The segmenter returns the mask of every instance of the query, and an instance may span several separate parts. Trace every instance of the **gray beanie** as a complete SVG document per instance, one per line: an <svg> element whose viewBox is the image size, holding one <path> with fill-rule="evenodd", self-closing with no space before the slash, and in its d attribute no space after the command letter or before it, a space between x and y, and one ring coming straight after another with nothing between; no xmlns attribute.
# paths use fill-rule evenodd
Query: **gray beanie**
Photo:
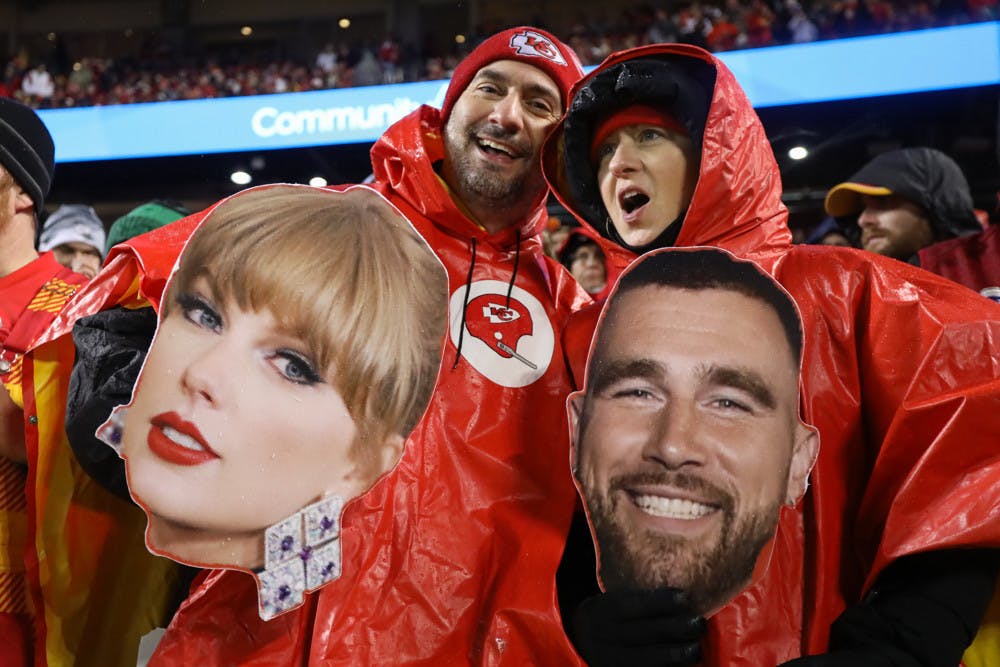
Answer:
<svg viewBox="0 0 1000 667"><path fill-rule="evenodd" d="M0 98L0 163L9 171L24 190L28 193L35 205L36 213L41 212L45 198L49 191L54 171L54 143L48 130L37 114L29 107L7 98Z"/></svg>
<svg viewBox="0 0 1000 667"><path fill-rule="evenodd" d="M44 252L66 243L75 242L84 243L95 247L103 259L105 252L105 242L106 236L103 224L92 207L80 204L66 204L60 207L47 218L43 224L39 240L39 250Z"/></svg>

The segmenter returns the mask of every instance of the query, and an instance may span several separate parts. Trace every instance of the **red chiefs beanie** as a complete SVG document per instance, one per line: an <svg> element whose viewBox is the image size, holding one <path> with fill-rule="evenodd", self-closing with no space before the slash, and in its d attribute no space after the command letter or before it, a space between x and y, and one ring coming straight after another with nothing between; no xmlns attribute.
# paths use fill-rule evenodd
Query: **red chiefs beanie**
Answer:
<svg viewBox="0 0 1000 667"><path fill-rule="evenodd" d="M521 26L498 33L487 39L466 56L456 68L450 82L441 110L442 123L446 122L456 101L481 68L492 62L502 60L515 60L538 68L551 78L559 88L563 104L565 107L571 87L584 75L579 59L573 50L546 31L528 26Z"/></svg>

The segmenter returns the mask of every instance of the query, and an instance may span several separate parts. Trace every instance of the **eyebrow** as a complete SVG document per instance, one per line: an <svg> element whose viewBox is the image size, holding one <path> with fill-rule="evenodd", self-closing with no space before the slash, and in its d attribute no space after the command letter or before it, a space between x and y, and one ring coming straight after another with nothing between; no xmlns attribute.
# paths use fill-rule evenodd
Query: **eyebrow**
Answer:
<svg viewBox="0 0 1000 667"><path fill-rule="evenodd" d="M524 90L527 94L541 96L549 98L558 105L561 98L558 92L547 86L536 83L530 83L524 86ZM480 70L473 81L484 78L496 83L502 84L507 86L511 85L509 77L496 70L487 67Z"/></svg>
<svg viewBox="0 0 1000 667"><path fill-rule="evenodd" d="M770 385L758 372L746 368L711 364L699 366L696 371L701 381L713 385L733 388L747 393L757 402L769 410L774 410L777 406L775 394ZM626 379L657 379L667 374L667 367L659 361L646 358L604 361L598 358L592 366L594 372L590 382L591 387L589 393L598 394L620 381Z"/></svg>
<svg viewBox="0 0 1000 667"><path fill-rule="evenodd" d="M713 385L729 387L745 392L766 408L772 410L776 408L777 401L769 383L757 372L746 368L726 366L712 365L699 367L698 372L701 379Z"/></svg>
<svg viewBox="0 0 1000 667"><path fill-rule="evenodd" d="M590 382L591 388L589 393L596 394L602 392L610 386L622 380L635 378L644 379L652 379L666 375L666 368L662 363L655 360L644 358L606 361L598 358L592 366L594 372Z"/></svg>

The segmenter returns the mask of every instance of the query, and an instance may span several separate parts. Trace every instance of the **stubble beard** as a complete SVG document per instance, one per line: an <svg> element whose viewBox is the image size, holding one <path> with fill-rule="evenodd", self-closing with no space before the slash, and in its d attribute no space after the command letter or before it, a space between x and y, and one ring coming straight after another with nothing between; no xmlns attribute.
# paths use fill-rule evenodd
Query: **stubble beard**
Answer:
<svg viewBox="0 0 1000 667"><path fill-rule="evenodd" d="M688 591L695 612L703 615L724 606L750 581L760 553L775 532L781 505L778 499L762 511L741 517L735 515L735 502L731 496L693 476L670 474L672 485L690 489L712 489L713 503L721 506L722 526L714 543L695 543L684 537L642 529L630 529L618 520L621 502L628 502L626 494L612 492L624 485L662 481L662 475L634 475L610 480L608 495L587 492L587 503L600 551L600 576L608 590L642 589L673 587Z"/></svg>
<svg viewBox="0 0 1000 667"><path fill-rule="evenodd" d="M477 137L482 136L514 144L524 152L529 152L531 148L513 140L514 134L491 124L486 123L463 130L447 124L444 135L445 153L451 157L453 171L459 196L464 202L475 198L485 205L498 209L507 209L523 204L527 198L531 200L545 187L540 168L535 167L506 176L499 172L499 168L477 159L475 154L478 149Z"/></svg>

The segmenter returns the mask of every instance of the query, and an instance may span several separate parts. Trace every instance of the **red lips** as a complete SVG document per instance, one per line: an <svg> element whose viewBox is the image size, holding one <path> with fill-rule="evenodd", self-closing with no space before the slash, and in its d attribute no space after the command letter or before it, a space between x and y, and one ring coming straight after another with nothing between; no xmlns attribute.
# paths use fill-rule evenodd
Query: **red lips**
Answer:
<svg viewBox="0 0 1000 667"><path fill-rule="evenodd" d="M175 412L168 412L154 416L150 421L151 427L148 434L147 442L151 452L165 461L178 465L190 466L199 465L220 458L208 444L196 425L183 419ZM199 449L190 448L179 443L169 437L164 431L165 427L172 429L181 435L191 439L196 443Z"/></svg>

